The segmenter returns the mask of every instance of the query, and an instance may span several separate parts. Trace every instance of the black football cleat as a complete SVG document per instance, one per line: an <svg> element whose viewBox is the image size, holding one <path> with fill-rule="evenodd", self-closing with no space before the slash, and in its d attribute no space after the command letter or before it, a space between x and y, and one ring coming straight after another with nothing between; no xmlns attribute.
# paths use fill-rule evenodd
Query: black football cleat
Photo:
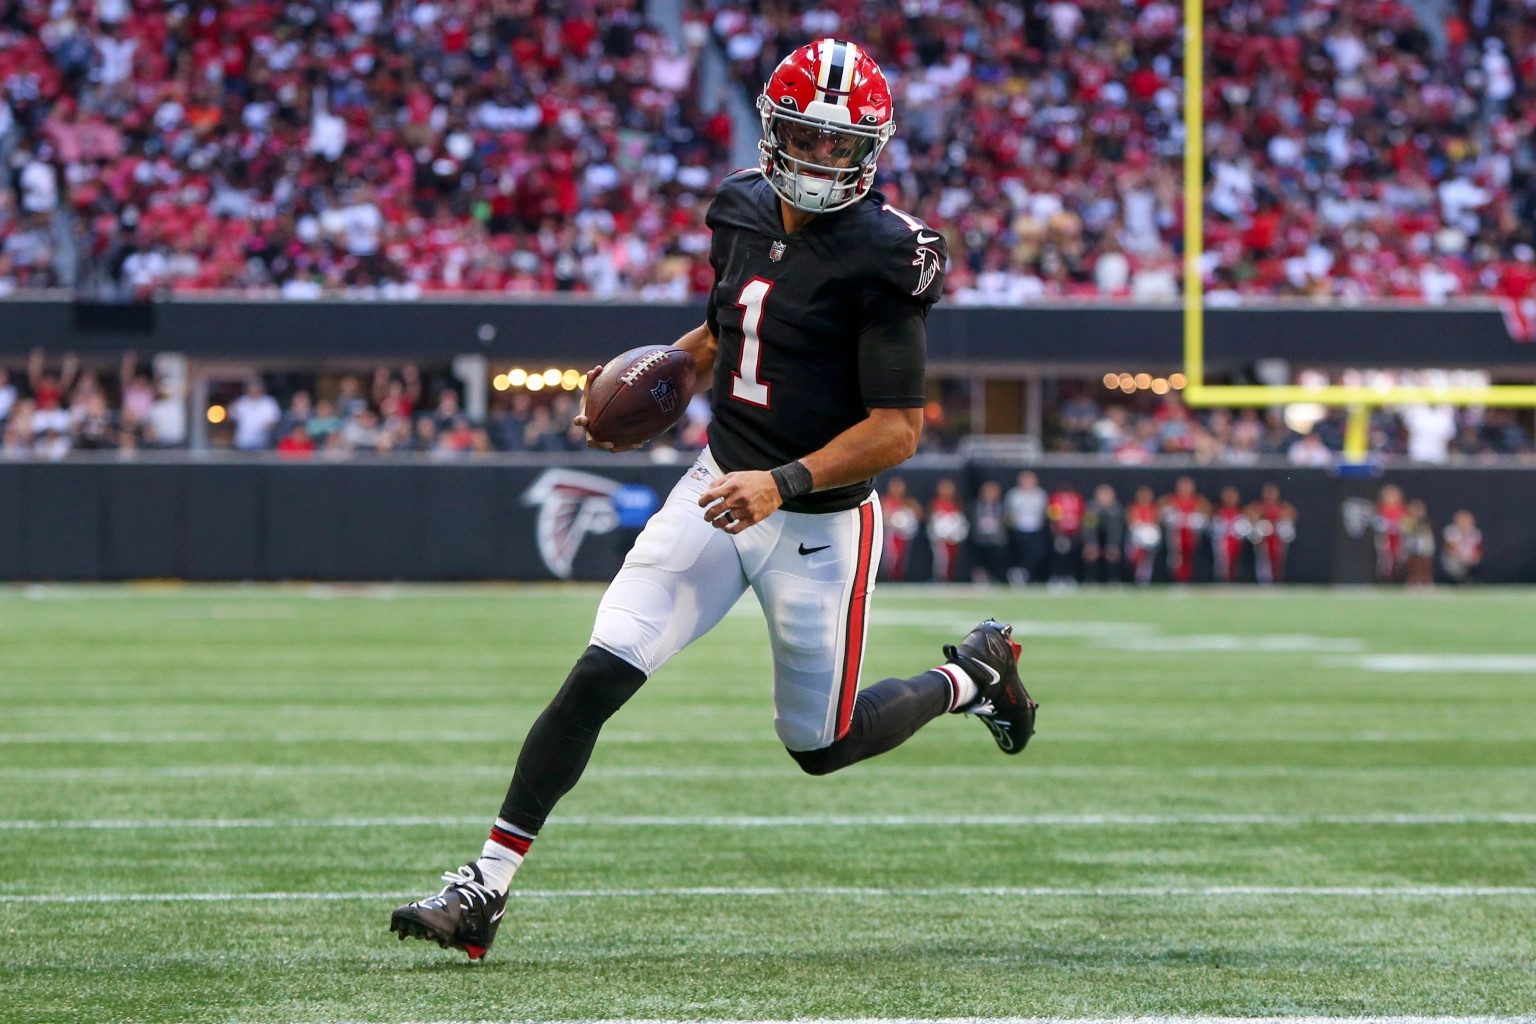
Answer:
<svg viewBox="0 0 1536 1024"><path fill-rule="evenodd" d="M485 885L475 864L467 864L454 871L444 873L445 887L435 895L397 908L392 915L389 929L403 940L412 937L435 941L443 948L457 948L466 952L471 962L481 961L492 944L505 908L507 897L505 893L498 894Z"/></svg>
<svg viewBox="0 0 1536 1024"><path fill-rule="evenodd" d="M1016 755L1022 751L1033 734L1037 703L1030 698L1018 674L1018 659L1021 649L1011 638L1012 626L988 619L973 629L958 646L948 645L943 649L947 660L963 669L978 685L978 698L960 710L977 718L987 727L999 747L1005 754Z"/></svg>

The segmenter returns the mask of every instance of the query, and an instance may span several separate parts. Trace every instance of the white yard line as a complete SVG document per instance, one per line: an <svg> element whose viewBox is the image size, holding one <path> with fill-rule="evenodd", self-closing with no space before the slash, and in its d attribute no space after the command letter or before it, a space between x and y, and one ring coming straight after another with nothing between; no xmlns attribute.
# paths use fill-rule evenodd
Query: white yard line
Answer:
<svg viewBox="0 0 1536 1024"><path fill-rule="evenodd" d="M504 731L440 731L324 733L215 731L155 732L117 731L49 733L25 732L0 733L0 745L217 744L289 743L300 744L370 743L395 745L401 743L491 743L504 746L510 739ZM1345 744L1477 742L1481 743L1536 742L1536 729L1461 732L1451 728L1437 731L1398 731L1386 729L1334 734L1286 732L1284 739L1289 743ZM778 748L778 742L768 725L760 730L722 732L703 725L693 731L653 732L604 731L602 744L759 744ZM1219 733L1160 731L1157 739L1168 745L1182 742L1248 744L1274 741L1274 733ZM1124 744L1128 734L1107 729L1054 731L1049 734L1053 742L1096 742Z"/></svg>
<svg viewBox="0 0 1536 1024"><path fill-rule="evenodd" d="M449 775L510 778L511 765L362 765L354 764L276 765L220 764L131 768L115 767L62 767L48 768L0 767L0 780L126 780L141 779L325 777L334 776L443 778ZM1536 776L1536 766L1373 766L1349 767L1271 766L1169 766L1031 765L1026 772L1031 777L1076 778L1135 778L1144 776L1202 778L1487 778ZM588 768L583 777L606 778L703 779L800 778L803 774L793 765L778 767L684 766L600 766ZM881 766L868 775L840 775L833 783L884 777L996 778L997 768L975 765Z"/></svg>
<svg viewBox="0 0 1536 1024"><path fill-rule="evenodd" d="M1355 666L1366 671L1384 673L1412 673L1457 674L1467 673L1536 675L1536 654L1439 653L1435 654L1370 654L1354 659Z"/></svg>
<svg viewBox="0 0 1536 1024"><path fill-rule="evenodd" d="M1099 639L1093 645L1099 649L1151 653L1189 653L1208 652L1264 654L1287 653L1347 653L1366 650L1365 641L1357 638L1325 637L1306 634L1202 634L1190 635L1107 637Z"/></svg>
<svg viewBox="0 0 1536 1024"><path fill-rule="evenodd" d="M1111 1017L915 1018L859 1018L855 1019L801 1018L778 1020L660 1020L617 1018L605 1018L600 1020L541 1022L537 1024L1059 1024L1204 1024L1532 1024L1536 1017L1454 1016L1380 1016L1333 1017L1312 1015L1287 1017L1235 1017L1168 1015L1164 1016ZM535 1024L508 1020L410 1022L410 1024ZM363 1024L363 1022L341 1022L341 1024Z"/></svg>
<svg viewBox="0 0 1536 1024"><path fill-rule="evenodd" d="M100 744L311 743L370 743L395 745L402 743L507 743L510 737L504 732L439 731L330 733L210 731L157 732L113 731L65 733L0 733L0 745ZM695 732L617 732L603 734L603 743L682 743L691 744L777 743L770 728L747 732L723 732L702 727Z"/></svg>
<svg viewBox="0 0 1536 1024"><path fill-rule="evenodd" d="M726 886L585 889L512 889L511 898L531 900L723 897L773 898L788 897L862 898L1242 898L1284 898L1299 897L1387 899L1536 897L1536 886L1220 886L1186 887L961 887L936 888ZM391 900L421 897L422 890L369 892L138 893L68 894L0 894L0 904L78 904L170 902L310 902Z"/></svg>
<svg viewBox="0 0 1536 1024"><path fill-rule="evenodd" d="M811 827L838 828L901 827L1158 826L1313 826L1536 825L1536 813L1483 813L1314 815L1246 814L1055 814L1009 815L925 814L907 815L706 815L684 816L656 815L555 815L549 824L571 827L722 828L733 829ZM168 818L142 819L28 819L0 820L0 831L89 830L205 830L234 829L452 827L487 824L485 816L398 816L376 817L339 816L304 818Z"/></svg>

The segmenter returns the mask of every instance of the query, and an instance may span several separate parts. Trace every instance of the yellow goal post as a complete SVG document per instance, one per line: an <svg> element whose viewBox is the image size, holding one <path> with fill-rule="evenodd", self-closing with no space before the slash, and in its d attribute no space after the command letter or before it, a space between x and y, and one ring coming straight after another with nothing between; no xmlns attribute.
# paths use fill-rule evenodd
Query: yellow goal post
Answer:
<svg viewBox="0 0 1536 1024"><path fill-rule="evenodd" d="M1381 386L1337 385L1314 386L1208 385L1204 378L1205 325L1201 263L1203 254L1204 202L1204 5L1203 0L1184 0L1184 178L1183 371L1189 382L1182 392L1184 403L1194 407L1258 407L1302 403L1348 408L1350 414L1346 434L1345 459L1355 462L1363 461L1367 453L1368 410L1375 407L1423 403L1459 406L1536 407L1536 385L1490 385L1485 387L1401 385Z"/></svg>

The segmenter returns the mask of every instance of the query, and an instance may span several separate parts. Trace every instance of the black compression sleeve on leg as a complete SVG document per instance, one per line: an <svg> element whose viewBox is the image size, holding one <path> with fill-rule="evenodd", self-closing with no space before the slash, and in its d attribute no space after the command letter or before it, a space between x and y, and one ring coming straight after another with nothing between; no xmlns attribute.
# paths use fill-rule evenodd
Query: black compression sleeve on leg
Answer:
<svg viewBox="0 0 1536 1024"><path fill-rule="evenodd" d="M829 746L812 751L788 751L804 770L811 775L824 775L897 747L928 722L948 711L952 695L951 684L942 674L931 671L910 679L889 678L863 690L857 696L848 733Z"/></svg>
<svg viewBox="0 0 1536 1024"><path fill-rule="evenodd" d="M589 646L578 660L561 689L532 726L524 743L499 817L514 826L536 836L558 800L577 783L589 759L601 727L645 682L644 672L598 646Z"/></svg>

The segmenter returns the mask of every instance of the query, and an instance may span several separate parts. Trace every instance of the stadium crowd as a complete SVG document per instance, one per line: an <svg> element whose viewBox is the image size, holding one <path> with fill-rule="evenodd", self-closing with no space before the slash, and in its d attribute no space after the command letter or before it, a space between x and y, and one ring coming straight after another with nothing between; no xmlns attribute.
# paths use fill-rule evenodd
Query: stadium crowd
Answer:
<svg viewBox="0 0 1536 1024"><path fill-rule="evenodd" d="M1344 448L1347 413L1343 409L1320 410L1317 421L1288 422L1280 409L1194 410L1184 405L1175 391L1156 398L1148 393L1127 401L1099 402L1093 388L1081 388L1053 406L1054 414L1045 439L1046 449L1060 453L1093 453L1132 465L1159 456L1184 456L1199 464L1247 464L1268 457L1282 457L1297 466L1331 466ZM1531 434L1515 410L1416 405L1373 410L1369 431L1368 447L1373 456L1434 465L1497 456L1536 457Z"/></svg>
<svg viewBox="0 0 1536 1024"><path fill-rule="evenodd" d="M645 24L635 0L553 5L517 0L382 3L378 0L166 4L157 0L0 0L0 147L10 184L0 202L0 290L70 283L70 249L110 288L138 296L160 290L248 289L301 298L336 291L407 296L438 290L620 293L683 299L707 285L695 280L707 242L701 218L731 134L728 116L704 116L693 99L692 53Z"/></svg>
<svg viewBox="0 0 1536 1024"><path fill-rule="evenodd" d="M696 70L703 47L719 45L742 88L755 94L775 61L795 45L831 32L859 36L893 79L900 132L886 153L881 187L949 237L953 300L1013 304L1050 296L1170 299L1179 287L1180 9L1168 0L820 2L696 0L677 40L647 23L639 0L552 4L528 0L266 0L168 5L158 0L0 0L0 159L10 186L0 190L0 291L71 283L128 294L230 288L301 297L333 292L408 296L437 291L563 292L689 299L709 286L703 211L726 162L734 125L725 111L702 112ZM1536 280L1533 128L1536 124L1536 12L1527 4L1483 0L1411 5L1401 0L1226 0L1208 5L1207 276L1213 303L1248 295L1443 298L1473 293L1528 296ZM1422 24L1414 12L1435 9L1445 18Z"/></svg>
<svg viewBox="0 0 1536 1024"><path fill-rule="evenodd" d="M222 387L196 415L207 417L211 445L249 451L276 451L288 457L428 452L446 455L497 452L571 452L585 449L582 432L570 426L580 392L553 389L539 393L518 389L493 392L486 417L476 419L462 406L461 384L445 367L379 366L370 374L277 373ZM1331 466L1344 446L1344 412L1331 410L1314 423L1288 423L1279 410L1192 410L1174 393L1125 395L1063 380L1047 398L1043 449L1051 454L1089 456L1128 465L1169 458L1200 464L1241 465L1280 458L1299 466ZM0 363L0 454L59 458L75 450L178 448L188 445L188 405L184 383L150 374L134 352L125 352L116 373L84 367L72 353L55 360L38 350L14 370ZM1380 460L1429 464L1472 461L1497 455L1536 459L1530 431L1513 410L1416 406L1374 412L1369 449ZM934 398L925 410L922 452L952 452L963 446L970 431L964 390L942 389L951 399ZM707 396L694 396L681 422L651 447L691 453L706 444L710 413Z"/></svg>
<svg viewBox="0 0 1536 1024"><path fill-rule="evenodd" d="M1478 2L1440 5L1443 23L1419 24L1413 5L1395 0L1337 3L1302 0L1224 0L1207 6L1207 282L1216 303L1248 295L1443 298L1474 293L1529 294L1535 275L1532 129L1536 127L1536 12L1527 4ZM948 287L961 302L1016 303L1047 296L1112 296L1168 300L1178 292L1182 137L1179 6L1169 0L1084 0L1080 2L887 4L869 0L802 5L715 0L708 5L744 88L754 88L779 54L816 36L845 30L860 36L895 79L900 133L889 149L892 186L902 203L947 234L954 262Z"/></svg>
<svg viewBox="0 0 1536 1024"><path fill-rule="evenodd" d="M194 411L208 420L210 446L252 452L274 451L284 458L343 457L358 454L427 453L444 457L495 452L568 452L586 449L583 432L571 424L580 395L574 392L497 394L484 418L475 418L462 405L459 382L443 369L432 374L410 365L378 368L371 374L275 374L217 388L207 409ZM54 362L40 350L32 353L24 370L14 373L0 364L0 456L62 458L74 451L182 448L189 444L187 401L182 383L148 374L133 352L126 352L116 375L84 368L72 353ZM692 452L703 446L710 415L707 399L696 397L683 420L651 447Z"/></svg>

